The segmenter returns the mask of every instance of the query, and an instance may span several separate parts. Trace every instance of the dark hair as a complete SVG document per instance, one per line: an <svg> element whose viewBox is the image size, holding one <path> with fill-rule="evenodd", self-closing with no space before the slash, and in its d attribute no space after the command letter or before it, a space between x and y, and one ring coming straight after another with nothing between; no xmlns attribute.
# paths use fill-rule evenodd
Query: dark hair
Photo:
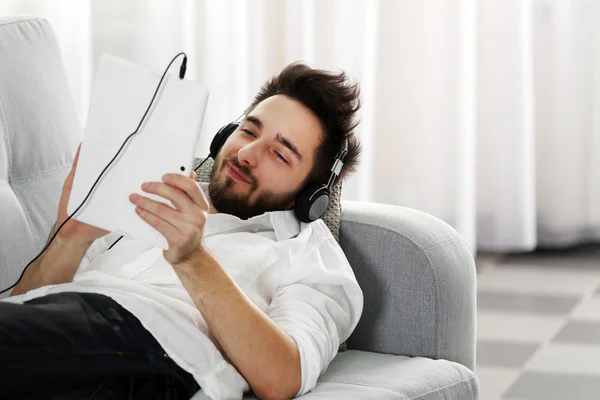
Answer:
<svg viewBox="0 0 600 400"><path fill-rule="evenodd" d="M359 122L354 117L360 107L360 89L358 83L349 81L346 75L343 71L337 73L318 69L314 69L300 62L295 62L284 68L280 74L265 82L255 97L249 109L254 109L259 103L272 96L281 94L298 101L314 113L321 122L324 135L318 148L314 165L306 181L320 181L326 183L336 155L347 145L348 151L344 159L344 166L338 178L343 180L356 168L361 150L360 144L354 131Z"/></svg>

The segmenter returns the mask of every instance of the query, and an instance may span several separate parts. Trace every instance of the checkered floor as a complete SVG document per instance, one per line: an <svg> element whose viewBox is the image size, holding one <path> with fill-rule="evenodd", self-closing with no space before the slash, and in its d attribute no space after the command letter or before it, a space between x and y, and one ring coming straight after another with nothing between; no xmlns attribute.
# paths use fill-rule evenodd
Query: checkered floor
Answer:
<svg viewBox="0 0 600 400"><path fill-rule="evenodd" d="M559 400L600 399L600 246L586 246L566 251L543 251L520 255L499 256L495 255L482 255L477 258L478 274L478 308L477 363L476 372L480 381L482 400Z"/></svg>

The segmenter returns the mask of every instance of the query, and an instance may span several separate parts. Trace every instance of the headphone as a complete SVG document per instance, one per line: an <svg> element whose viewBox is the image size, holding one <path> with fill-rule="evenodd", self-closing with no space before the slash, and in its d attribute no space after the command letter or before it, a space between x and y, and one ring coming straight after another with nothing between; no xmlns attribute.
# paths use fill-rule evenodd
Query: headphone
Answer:
<svg viewBox="0 0 600 400"><path fill-rule="evenodd" d="M344 148L337 154L327 183L317 182L312 182L308 184L301 190L296 199L294 209L295 216L299 221L309 223L321 218L329 205L331 193L330 192L336 177L339 176L343 166L343 160L348 151L346 142ZM214 160L227 140L235 130L239 127L240 122L236 121L223 126L216 134L213 139L210 146L210 153L208 157Z"/></svg>

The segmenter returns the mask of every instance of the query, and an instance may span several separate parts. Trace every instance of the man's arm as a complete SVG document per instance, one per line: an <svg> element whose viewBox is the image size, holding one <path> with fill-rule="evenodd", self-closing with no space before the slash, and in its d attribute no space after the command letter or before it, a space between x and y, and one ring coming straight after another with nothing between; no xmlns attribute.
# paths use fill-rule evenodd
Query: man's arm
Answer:
<svg viewBox="0 0 600 400"><path fill-rule="evenodd" d="M221 266L216 258L206 250L199 258L173 266L181 281L205 319L209 328L230 360L245 378L256 395L262 399L278 399L294 397L300 389L302 377L299 351L295 341L281 329L245 295Z"/></svg>
<svg viewBox="0 0 600 400"><path fill-rule="evenodd" d="M143 220L162 234L169 244L169 249L163 252L164 259L170 263L180 280L206 321L209 328L225 353L259 397L267 400L293 397L299 392L302 382L301 356L296 342L253 303L245 295L221 266L216 258L203 245L203 232L210 206L208 200L195 181L195 171L188 178L178 174L165 174L162 178L164 182L145 182L141 188L146 192L156 194L173 202L174 208L133 192L128 199L137 206L134 210Z"/></svg>
<svg viewBox="0 0 600 400"><path fill-rule="evenodd" d="M58 234L50 245L34 263L29 266L20 282L15 287L11 292L10 296L20 295L30 290L51 284L55 284L71 282L84 256L91 245L91 243L74 239L67 239ZM56 223L51 230L48 240L55 234Z"/></svg>

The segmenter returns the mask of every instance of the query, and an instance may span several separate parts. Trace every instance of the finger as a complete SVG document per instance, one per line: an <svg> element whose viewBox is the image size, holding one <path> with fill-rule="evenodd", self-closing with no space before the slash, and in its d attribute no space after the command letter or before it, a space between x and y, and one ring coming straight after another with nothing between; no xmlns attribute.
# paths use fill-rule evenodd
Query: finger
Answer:
<svg viewBox="0 0 600 400"><path fill-rule="evenodd" d="M66 177L64 182L63 185L63 190L69 190L69 192L72 188L74 177L75 172L77 165L81 144L82 143L80 143L76 151L76 153L70 170Z"/></svg>
<svg viewBox="0 0 600 400"><path fill-rule="evenodd" d="M136 207L135 211L143 220L163 235L169 244L174 243L179 234L178 230L172 225L163 219L147 210L143 209L139 207Z"/></svg>
<svg viewBox="0 0 600 400"><path fill-rule="evenodd" d="M76 152L72 165L75 166L77 165L78 160L80 152L81 145L81 141L79 145L77 148Z"/></svg>
<svg viewBox="0 0 600 400"><path fill-rule="evenodd" d="M167 174L163 176L163 181L169 185L179 188L182 191L197 205L203 210L208 210L209 206L208 200L203 192L195 181L181 175L177 174Z"/></svg>
<svg viewBox="0 0 600 400"><path fill-rule="evenodd" d="M184 191L174 186L161 182L147 182L142 185L142 190L148 193L155 194L171 201L174 207L181 212L189 214L197 212L196 208L198 207L188 196Z"/></svg>
<svg viewBox="0 0 600 400"><path fill-rule="evenodd" d="M167 222L179 231L182 232L186 230L190 224L193 224L192 218L185 214L165 204L137 194L132 194L130 197L130 201L141 209L149 212Z"/></svg>

